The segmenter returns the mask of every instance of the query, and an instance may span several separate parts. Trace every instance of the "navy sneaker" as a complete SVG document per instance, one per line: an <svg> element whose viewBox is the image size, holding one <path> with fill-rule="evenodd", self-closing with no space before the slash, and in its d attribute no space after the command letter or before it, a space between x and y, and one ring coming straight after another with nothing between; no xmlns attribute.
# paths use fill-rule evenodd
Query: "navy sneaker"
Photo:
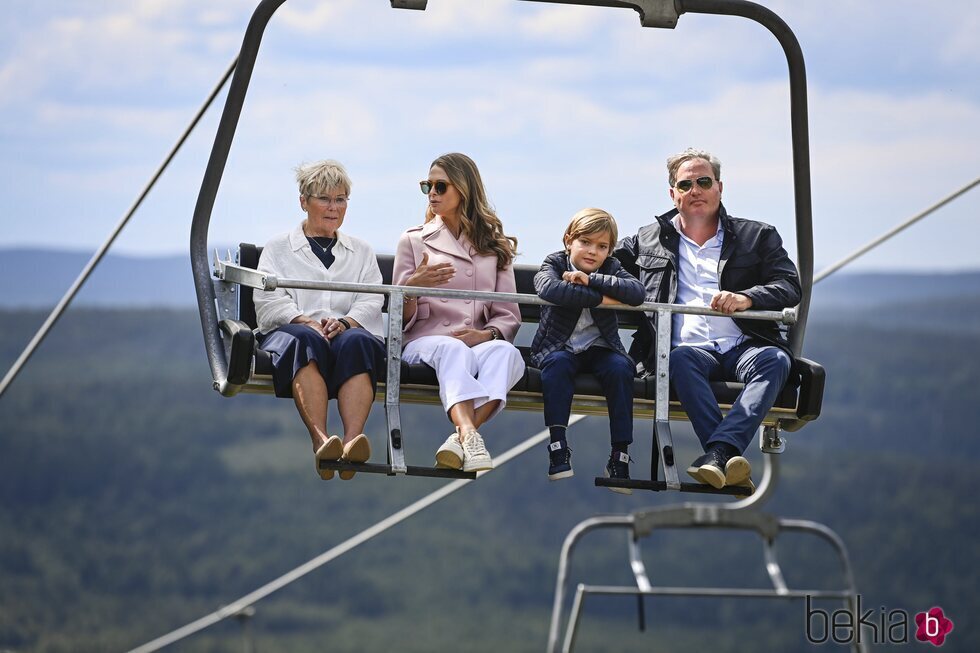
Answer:
<svg viewBox="0 0 980 653"><path fill-rule="evenodd" d="M566 441L562 440L548 444L550 463L548 477L550 481L573 477L574 473L571 464L571 450L569 449Z"/></svg>
<svg viewBox="0 0 980 653"><path fill-rule="evenodd" d="M626 480L630 479L628 466L631 459L628 453L613 451L605 468L605 474L607 478ZM631 488L625 487L607 487L612 491L617 493L631 495L633 492Z"/></svg>
<svg viewBox="0 0 980 653"><path fill-rule="evenodd" d="M686 471L693 478L701 483L710 485L719 490L726 485L726 465L727 461L725 455L719 447L709 447L708 451L693 462Z"/></svg>

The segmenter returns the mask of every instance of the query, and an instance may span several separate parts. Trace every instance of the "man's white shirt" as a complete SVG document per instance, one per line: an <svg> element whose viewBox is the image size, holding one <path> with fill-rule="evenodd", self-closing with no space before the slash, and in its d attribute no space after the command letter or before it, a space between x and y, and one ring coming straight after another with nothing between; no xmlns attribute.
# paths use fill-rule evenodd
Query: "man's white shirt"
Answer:
<svg viewBox="0 0 980 653"><path fill-rule="evenodd" d="M715 235L700 246L681 231L680 216L673 216L672 223L680 235L678 251L678 287L675 303L689 306L709 308L712 297L719 292L719 280L718 269L724 238L724 233L720 221ZM739 344L745 337L732 318L675 313L672 319L672 346L694 346L724 353Z"/></svg>

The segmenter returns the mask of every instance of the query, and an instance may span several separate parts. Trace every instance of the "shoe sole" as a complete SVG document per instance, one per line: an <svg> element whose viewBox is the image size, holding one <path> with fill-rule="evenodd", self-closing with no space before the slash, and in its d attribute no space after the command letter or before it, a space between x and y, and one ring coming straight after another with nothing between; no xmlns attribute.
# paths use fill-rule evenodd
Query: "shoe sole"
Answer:
<svg viewBox="0 0 980 653"><path fill-rule="evenodd" d="M363 463L368 461L371 453L370 443L366 436L362 435L357 436L344 447L344 453L342 460L352 463ZM339 475L342 480L351 480L357 472L349 470L342 470Z"/></svg>
<svg viewBox="0 0 980 653"><path fill-rule="evenodd" d="M729 486L738 485L751 477L751 465L743 456L734 456L727 462L725 470L725 484Z"/></svg>
<svg viewBox="0 0 980 653"><path fill-rule="evenodd" d="M706 480L701 476L701 472L699 467L689 466L686 471L688 475L701 484L707 484Z"/></svg>
<svg viewBox="0 0 980 653"><path fill-rule="evenodd" d="M606 486L608 490L618 494L629 495L633 494L632 488L628 488L612 487ZM610 478L608 471L606 469L605 474L605 478Z"/></svg>
<svg viewBox="0 0 980 653"><path fill-rule="evenodd" d="M745 487L751 490L751 493L747 494L737 494L733 496L739 500L748 498L748 497L755 493L756 487L753 481L749 478L742 481L739 485L741 487Z"/></svg>
<svg viewBox="0 0 980 653"><path fill-rule="evenodd" d="M320 469L319 464L319 460L327 460L334 461L340 459L343 454L343 444L341 439L337 436L330 436L326 442L315 452L315 463L317 471L322 480L330 480L335 476L335 471L331 469Z"/></svg>
<svg viewBox="0 0 980 653"><path fill-rule="evenodd" d="M701 480L716 489L720 489L724 487L726 483L726 477L724 472L718 468L711 465L703 465L699 468L699 475Z"/></svg>
<svg viewBox="0 0 980 653"><path fill-rule="evenodd" d="M469 460L465 461L462 468L466 472L471 472L488 471L493 469L493 460L488 458L486 461L476 461L476 462Z"/></svg>
<svg viewBox="0 0 980 653"><path fill-rule="evenodd" d="M550 481L554 481L572 477L574 476L574 470L569 470L547 475Z"/></svg>
<svg viewBox="0 0 980 653"><path fill-rule="evenodd" d="M441 450L436 453L436 468L453 469L459 470L463 468L463 459L450 450Z"/></svg>

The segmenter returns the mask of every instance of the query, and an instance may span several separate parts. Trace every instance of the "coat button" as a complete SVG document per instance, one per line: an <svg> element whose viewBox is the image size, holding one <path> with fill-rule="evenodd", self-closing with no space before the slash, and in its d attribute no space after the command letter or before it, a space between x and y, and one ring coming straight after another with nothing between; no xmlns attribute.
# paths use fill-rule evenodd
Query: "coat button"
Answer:
<svg viewBox="0 0 980 653"><path fill-rule="evenodd" d="M468 325L472 323L472 320L469 318L465 318L464 321L464 323Z"/></svg>
<svg viewBox="0 0 980 653"><path fill-rule="evenodd" d="M470 304L471 302L471 300L464 300L464 304Z"/></svg>
<svg viewBox="0 0 980 653"><path fill-rule="evenodd" d="M466 274L468 276L473 276L473 270L471 269L467 269Z"/></svg>
<svg viewBox="0 0 980 653"><path fill-rule="evenodd" d="M440 301L444 303L448 302L449 300L446 298L441 298Z"/></svg>
<svg viewBox="0 0 980 653"><path fill-rule="evenodd" d="M450 326L451 322L449 320L445 320L443 323L444 326Z"/></svg>

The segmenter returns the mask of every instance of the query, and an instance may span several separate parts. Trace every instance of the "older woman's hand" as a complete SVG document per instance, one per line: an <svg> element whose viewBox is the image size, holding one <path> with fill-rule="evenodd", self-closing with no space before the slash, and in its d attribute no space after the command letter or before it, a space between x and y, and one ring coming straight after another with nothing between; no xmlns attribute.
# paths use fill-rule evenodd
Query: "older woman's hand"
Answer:
<svg viewBox="0 0 980 653"><path fill-rule="evenodd" d="M329 340L331 340L347 329L338 319L332 318L323 318L320 323L324 336Z"/></svg>
<svg viewBox="0 0 980 653"><path fill-rule="evenodd" d="M296 317L291 320L292 323L305 325L321 334L325 338L329 339L329 336L324 324L304 314Z"/></svg>
<svg viewBox="0 0 980 653"><path fill-rule="evenodd" d="M428 265L428 253L424 251L422 260L414 273L408 279L405 284L409 286L432 287L443 285L449 282L455 274L455 267L449 262L439 263L432 265Z"/></svg>

